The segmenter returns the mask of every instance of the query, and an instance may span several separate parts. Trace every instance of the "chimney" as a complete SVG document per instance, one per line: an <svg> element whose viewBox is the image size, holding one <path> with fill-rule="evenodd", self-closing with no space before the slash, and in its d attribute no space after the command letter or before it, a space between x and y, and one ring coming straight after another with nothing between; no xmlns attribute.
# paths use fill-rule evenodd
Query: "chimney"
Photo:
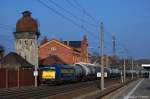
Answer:
<svg viewBox="0 0 150 99"><path fill-rule="evenodd" d="M31 16L31 12L29 11L25 11L21 14L23 14L23 17L30 17Z"/></svg>

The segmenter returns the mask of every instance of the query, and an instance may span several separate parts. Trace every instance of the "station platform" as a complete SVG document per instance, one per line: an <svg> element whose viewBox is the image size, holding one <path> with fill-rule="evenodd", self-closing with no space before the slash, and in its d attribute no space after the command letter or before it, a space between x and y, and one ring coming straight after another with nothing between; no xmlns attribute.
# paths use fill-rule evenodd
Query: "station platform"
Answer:
<svg viewBox="0 0 150 99"><path fill-rule="evenodd" d="M101 99L150 99L150 79L147 79L143 78L136 81L133 81L133 82L119 89L104 97Z"/></svg>
<svg viewBox="0 0 150 99"><path fill-rule="evenodd" d="M119 85L113 86L106 88L107 89L103 91L97 90L87 94L73 98L74 99L150 99L150 79L146 78L141 78L137 79L136 81L136 79L126 84L121 85L120 87L121 88L117 88ZM109 92L111 93L108 93L108 91L113 89L113 88L115 89L115 86L117 89L115 90Z"/></svg>

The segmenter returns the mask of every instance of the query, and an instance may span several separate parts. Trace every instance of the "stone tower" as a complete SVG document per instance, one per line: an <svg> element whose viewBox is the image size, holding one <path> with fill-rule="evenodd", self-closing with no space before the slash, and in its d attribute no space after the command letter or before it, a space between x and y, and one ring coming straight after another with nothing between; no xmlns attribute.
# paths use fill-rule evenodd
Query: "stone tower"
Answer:
<svg viewBox="0 0 150 99"><path fill-rule="evenodd" d="M29 11L25 11L21 14L23 14L22 18L20 18L16 24L16 31L14 32L15 40L15 47L16 53L17 53L24 58L30 63L35 66L38 67L38 48L37 41L40 34L38 28L38 24L36 20L31 17L31 12Z"/></svg>
<svg viewBox="0 0 150 99"><path fill-rule="evenodd" d="M84 34L83 39L81 43L81 55L83 58L82 62L83 61L84 62L88 62L88 42L86 34L85 36Z"/></svg>

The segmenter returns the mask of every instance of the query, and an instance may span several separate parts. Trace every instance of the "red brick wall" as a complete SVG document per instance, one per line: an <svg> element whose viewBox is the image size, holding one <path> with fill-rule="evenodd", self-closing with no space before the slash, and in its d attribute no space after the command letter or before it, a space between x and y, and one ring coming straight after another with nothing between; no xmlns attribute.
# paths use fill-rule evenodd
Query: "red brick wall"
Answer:
<svg viewBox="0 0 150 99"><path fill-rule="evenodd" d="M49 42L51 43L47 43L47 45L43 46L44 45L40 46L39 51L39 58L42 59L46 58L50 55L56 55L62 59L64 61L69 64L73 64L74 62L73 63L73 58L72 49L68 47L65 47L65 44L64 46L59 43L58 43L54 41Z"/></svg>
<svg viewBox="0 0 150 99"><path fill-rule="evenodd" d="M76 62L88 62L87 57L87 50L88 44L87 39L85 36L82 41L81 48L76 49L82 52L77 54L77 52L72 50L74 49L64 44L57 40L52 40L44 44L40 45L39 50L39 56L40 60L41 60L48 57L50 55L57 55L60 59L69 64L74 64Z"/></svg>
<svg viewBox="0 0 150 99"><path fill-rule="evenodd" d="M81 52L82 62L88 62L87 58L88 56L87 55L87 51L88 45L87 38L88 37L84 36L81 44Z"/></svg>

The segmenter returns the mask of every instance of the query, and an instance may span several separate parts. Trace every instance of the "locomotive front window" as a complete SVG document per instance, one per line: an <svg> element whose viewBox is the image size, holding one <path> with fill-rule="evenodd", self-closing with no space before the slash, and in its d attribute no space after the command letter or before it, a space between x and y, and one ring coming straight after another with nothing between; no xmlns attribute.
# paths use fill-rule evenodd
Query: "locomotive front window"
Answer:
<svg viewBox="0 0 150 99"><path fill-rule="evenodd" d="M47 68L43 68L40 70L47 71L54 71L55 69L55 67L49 67Z"/></svg>
<svg viewBox="0 0 150 99"><path fill-rule="evenodd" d="M42 74L42 78L47 79L55 79L55 74L56 76L55 71L55 67L47 67L49 68L44 68Z"/></svg>

